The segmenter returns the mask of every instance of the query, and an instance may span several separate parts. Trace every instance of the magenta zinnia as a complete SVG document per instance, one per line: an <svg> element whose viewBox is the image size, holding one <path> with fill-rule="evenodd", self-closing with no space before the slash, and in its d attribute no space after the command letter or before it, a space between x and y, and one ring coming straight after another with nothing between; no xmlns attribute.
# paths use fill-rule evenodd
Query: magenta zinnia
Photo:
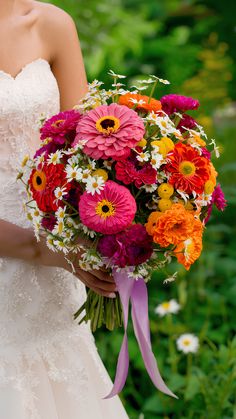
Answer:
<svg viewBox="0 0 236 419"><path fill-rule="evenodd" d="M41 140L48 138L52 139L54 143L59 144L63 144L67 141L71 142L74 140L76 132L76 127L81 117L80 112L75 110L70 110L68 111L60 112L59 114L55 115L46 121L40 130L41 136Z"/></svg>
<svg viewBox="0 0 236 419"><path fill-rule="evenodd" d="M89 228L99 233L108 234L117 233L128 227L133 221L136 211L136 203L134 198L126 187L120 185L112 181L107 181L103 190L99 194L95 193L94 195L84 192L79 201L79 211L81 222Z"/></svg>
<svg viewBox="0 0 236 419"><path fill-rule="evenodd" d="M118 161L115 166L116 174L116 178L126 184L134 183L137 188L139 188L143 185L148 184L148 185L156 183L157 175L157 171L152 167L150 163L140 163L136 158L136 154L132 151L127 160Z"/></svg>
<svg viewBox="0 0 236 419"><path fill-rule="evenodd" d="M199 105L199 101L192 98L176 94L170 94L163 96L160 100L162 105L162 109L169 115L173 114L175 112L185 112L188 110L193 110L198 109Z"/></svg>
<svg viewBox="0 0 236 419"><path fill-rule="evenodd" d="M131 148L132 148L142 139L145 132L143 121L134 110L130 109L125 106L113 103L109 105L102 105L84 115L77 127L77 134L73 145L75 145L81 141L86 141L83 150L86 154L95 159L105 159L112 158L115 160L128 156Z"/></svg>
<svg viewBox="0 0 236 419"><path fill-rule="evenodd" d="M140 224L134 224L124 231L117 234L108 235L104 236L99 240L98 247L98 251L104 256L110 259L114 265L121 267L130 266L134 266L143 263L151 257L153 251L152 242L152 238L148 235L144 226Z"/></svg>

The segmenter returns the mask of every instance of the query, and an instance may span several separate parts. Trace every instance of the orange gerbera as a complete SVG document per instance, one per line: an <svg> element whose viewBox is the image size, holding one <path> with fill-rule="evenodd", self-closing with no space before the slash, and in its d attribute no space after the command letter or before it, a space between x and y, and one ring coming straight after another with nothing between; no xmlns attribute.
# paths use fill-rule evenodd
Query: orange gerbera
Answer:
<svg viewBox="0 0 236 419"><path fill-rule="evenodd" d="M148 96L137 94L131 93L127 93L125 94L120 96L119 99L119 103L120 105L124 105L132 109L135 105L131 99L134 99L138 101L143 101L143 103L136 106L136 109L139 110L147 112L151 112L152 111L157 112L162 109L162 107L161 102L155 99L151 98L151 100Z"/></svg>
<svg viewBox="0 0 236 419"><path fill-rule="evenodd" d="M150 229L152 218L151 220L152 213L146 227L148 233L150 231L153 237L153 241L163 247L167 247L170 245L177 245L187 239L191 235L193 227L193 216L190 212L186 210L182 204L173 204L171 208L167 210L154 220L157 225L153 225L153 229Z"/></svg>
<svg viewBox="0 0 236 419"><path fill-rule="evenodd" d="M193 217L193 230L191 234L186 240L182 242L177 245L174 252L177 259L179 263L181 263L188 271L190 267L198 258L199 258L202 250L202 238L203 226L200 220Z"/></svg>
<svg viewBox="0 0 236 419"><path fill-rule="evenodd" d="M204 189L204 185L209 178L211 173L209 161L208 159L200 155L196 149L189 145L182 143L177 143L173 151L168 154L168 162L165 167L165 171L171 174L169 181L175 188L190 194L193 192L202 193Z"/></svg>

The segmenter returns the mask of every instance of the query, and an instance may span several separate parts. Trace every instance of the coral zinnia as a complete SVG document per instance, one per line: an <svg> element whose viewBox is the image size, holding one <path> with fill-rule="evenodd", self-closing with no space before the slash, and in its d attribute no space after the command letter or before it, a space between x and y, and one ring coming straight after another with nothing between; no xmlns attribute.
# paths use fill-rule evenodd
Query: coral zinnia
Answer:
<svg viewBox="0 0 236 419"><path fill-rule="evenodd" d="M202 250L202 236L203 228L202 224L200 220L193 217L193 229L191 235L184 241L176 246L174 253L179 263L181 263L188 271L190 267L190 266L199 258Z"/></svg>
<svg viewBox="0 0 236 419"><path fill-rule="evenodd" d="M148 96L137 94L131 93L127 93L125 94L120 96L119 99L119 103L120 105L124 105L130 108L136 107L135 108L135 109L147 112L151 112L152 111L157 112L161 110L162 106L160 101L152 98L150 100ZM133 99L138 102L142 100L142 103L143 104L139 103L135 106L135 104L132 100Z"/></svg>
<svg viewBox="0 0 236 419"><path fill-rule="evenodd" d="M41 136L41 140L48 138L52 138L54 143L59 144L64 144L67 139L70 143L74 140L76 133L76 127L81 117L80 111L74 110L70 110L68 111L60 112L59 114L55 115L46 121L40 130Z"/></svg>
<svg viewBox="0 0 236 419"><path fill-rule="evenodd" d="M66 179L66 175L63 164L48 164L50 165L45 164L37 169L33 169L30 176L29 183L30 188L33 198L36 202L40 210L45 212L56 211L61 204L55 202L55 197L54 190L58 187L64 187L68 191L71 187L70 183L67 183Z"/></svg>
<svg viewBox="0 0 236 419"><path fill-rule="evenodd" d="M98 251L104 256L112 259L112 263L116 265L121 267L138 265L144 262L150 258L153 251L152 243L152 239L147 233L144 226L140 224L134 224L124 231L117 234L107 235L103 237L99 240L98 247Z"/></svg>
<svg viewBox="0 0 236 419"><path fill-rule="evenodd" d="M137 188L139 188L143 185L146 184L150 185L156 183L157 175L157 171L152 167L150 163L146 163L142 164L137 160L135 152L131 152L130 156L125 160L118 161L115 166L116 174L116 178L126 184L134 183Z"/></svg>
<svg viewBox="0 0 236 419"><path fill-rule="evenodd" d="M149 233L150 231L149 227L152 222L151 232L153 237L153 241L163 247L167 247L170 245L177 245L183 241L187 239L192 232L193 215L186 210L182 204L173 204L171 208L160 215L154 218L155 223L153 225L153 220L152 214L149 216L152 217L148 221L146 228Z"/></svg>
<svg viewBox="0 0 236 419"><path fill-rule="evenodd" d="M202 193L203 191L205 182L209 179L210 175L210 169L209 160L204 157L199 155L198 151L189 145L181 143L177 143L173 151L168 154L168 162L165 167L165 172L171 174L169 181L175 188L190 194L194 191L197 193Z"/></svg>
<svg viewBox="0 0 236 419"><path fill-rule="evenodd" d="M84 192L79 201L79 212L82 223L94 231L106 234L118 233L128 227L133 221L136 211L136 203L134 198L126 187L120 185L112 181L107 181L105 184L104 189L99 193L92 194Z"/></svg>
<svg viewBox="0 0 236 419"><path fill-rule="evenodd" d="M105 159L112 158L115 160L129 156L130 151L143 137L145 130L144 125L142 120L135 111L124 106L113 103L109 105L102 105L88 112L80 121L77 127L77 134L73 145L77 144L81 141L86 141L83 150L86 154L95 159Z"/></svg>
<svg viewBox="0 0 236 419"><path fill-rule="evenodd" d="M173 114L175 112L184 112L188 110L193 110L198 109L199 105L199 101L192 98L176 94L170 94L163 96L160 100L162 105L162 109L169 115Z"/></svg>

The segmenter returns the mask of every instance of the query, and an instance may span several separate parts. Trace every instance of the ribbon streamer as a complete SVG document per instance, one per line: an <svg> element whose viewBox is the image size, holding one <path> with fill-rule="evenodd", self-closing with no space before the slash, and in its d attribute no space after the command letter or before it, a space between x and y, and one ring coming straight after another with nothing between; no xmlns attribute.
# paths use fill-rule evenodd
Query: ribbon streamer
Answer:
<svg viewBox="0 0 236 419"><path fill-rule="evenodd" d="M162 392L177 399L177 396L167 387L162 378L159 371L156 360L152 351L150 336L150 330L148 314L148 301L147 286L142 277L137 280L134 280L128 277L127 270L124 269L120 271L113 270L113 274L121 300L123 310L124 322L124 336L118 359L115 379L113 387L110 393L104 398L106 399L110 398L120 393L124 386L128 375L129 361L128 344L127 331L129 312L129 300L132 304L132 312L131 312L134 330L146 369L154 385Z"/></svg>

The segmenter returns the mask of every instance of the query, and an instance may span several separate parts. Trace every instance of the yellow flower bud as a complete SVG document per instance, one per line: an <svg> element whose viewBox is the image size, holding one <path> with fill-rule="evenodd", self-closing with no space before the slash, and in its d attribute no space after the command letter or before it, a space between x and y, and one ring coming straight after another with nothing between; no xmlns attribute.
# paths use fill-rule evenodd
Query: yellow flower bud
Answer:
<svg viewBox="0 0 236 419"><path fill-rule="evenodd" d="M107 174L106 170L102 169L98 169L93 172L92 173L93 176L98 176L103 178L105 182L106 181L108 180L108 172Z"/></svg>
<svg viewBox="0 0 236 419"><path fill-rule="evenodd" d="M165 145L167 150L167 153L172 150L173 150L175 145L174 144L174 143L170 138L166 137L162 137L161 139L162 143L163 141Z"/></svg>
<svg viewBox="0 0 236 419"><path fill-rule="evenodd" d="M168 199L162 198L164 199L160 199L158 202L159 208L161 212L165 212L166 210L170 209L172 205L172 201L169 199Z"/></svg>
<svg viewBox="0 0 236 419"><path fill-rule="evenodd" d="M205 184L204 186L204 190L205 194L209 195L213 193L212 192L214 191L214 182L213 184L212 180L208 180Z"/></svg>
<svg viewBox="0 0 236 419"><path fill-rule="evenodd" d="M174 192L174 188L171 184L167 183L162 183L158 188L158 195L162 198L167 199L171 197L169 196L172 196Z"/></svg>
<svg viewBox="0 0 236 419"><path fill-rule="evenodd" d="M147 142L147 140L143 138L143 139L138 142L137 145L137 146L142 147L142 148L146 146Z"/></svg>
<svg viewBox="0 0 236 419"><path fill-rule="evenodd" d="M167 153L167 149L165 143L159 140L157 141L152 141L151 144L154 148L155 147L157 146L159 150L157 151L164 157L166 157Z"/></svg>

